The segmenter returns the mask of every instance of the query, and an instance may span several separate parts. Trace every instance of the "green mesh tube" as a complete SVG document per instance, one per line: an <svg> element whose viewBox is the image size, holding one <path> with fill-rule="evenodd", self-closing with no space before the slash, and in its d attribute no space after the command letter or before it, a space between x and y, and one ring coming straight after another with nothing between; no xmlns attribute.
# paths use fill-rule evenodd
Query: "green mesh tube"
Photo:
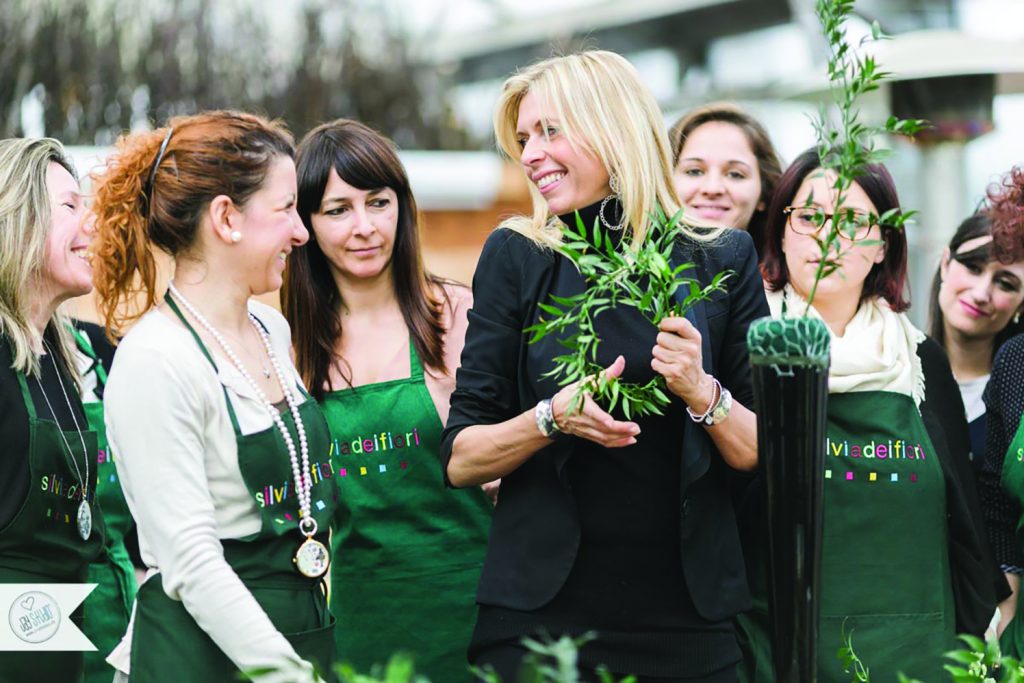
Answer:
<svg viewBox="0 0 1024 683"><path fill-rule="evenodd" d="M774 367L778 373L786 373L785 367L814 367L827 368L829 364L830 334L824 322L817 318L798 317L782 319L762 318L753 322L748 329L747 341L751 365Z"/></svg>

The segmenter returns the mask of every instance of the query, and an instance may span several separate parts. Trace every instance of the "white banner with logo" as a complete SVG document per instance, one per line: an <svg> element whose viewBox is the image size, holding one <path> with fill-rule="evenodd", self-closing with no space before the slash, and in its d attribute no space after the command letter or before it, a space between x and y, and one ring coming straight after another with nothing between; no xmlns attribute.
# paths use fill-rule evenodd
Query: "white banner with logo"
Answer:
<svg viewBox="0 0 1024 683"><path fill-rule="evenodd" d="M0 584L0 651L96 651L95 647L70 619L72 613L98 584L23 584Z"/></svg>

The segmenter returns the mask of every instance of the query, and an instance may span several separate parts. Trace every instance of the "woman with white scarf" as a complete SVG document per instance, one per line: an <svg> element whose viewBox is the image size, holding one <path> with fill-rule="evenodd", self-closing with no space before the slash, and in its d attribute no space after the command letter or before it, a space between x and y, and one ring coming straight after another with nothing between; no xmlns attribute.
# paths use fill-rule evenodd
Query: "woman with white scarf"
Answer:
<svg viewBox="0 0 1024 683"><path fill-rule="evenodd" d="M835 175L820 168L816 149L801 154L781 177L769 207L761 268L773 317L812 316L823 320L831 332L827 442L824 471L824 522L819 642L819 682L850 680L834 653L844 644L844 632L851 635L854 649L878 680L895 680L898 671L922 680L939 680L943 675L943 654L954 646L956 633L982 633L1005 586L985 542L970 468L968 432L961 397L942 349L912 325L906 315L907 242L904 231L878 225L878 217L900 206L893 181L883 165L869 165L836 206ZM765 601L755 599L758 609L740 619L746 656L741 676L749 680L771 680ZM853 227L838 238L839 254L832 248L827 265L837 267L814 288L826 228L837 213L853 219ZM748 568L755 595L765 595L763 533L748 527ZM755 486L745 502L747 519L754 520L759 489ZM813 307L806 304L813 289Z"/></svg>

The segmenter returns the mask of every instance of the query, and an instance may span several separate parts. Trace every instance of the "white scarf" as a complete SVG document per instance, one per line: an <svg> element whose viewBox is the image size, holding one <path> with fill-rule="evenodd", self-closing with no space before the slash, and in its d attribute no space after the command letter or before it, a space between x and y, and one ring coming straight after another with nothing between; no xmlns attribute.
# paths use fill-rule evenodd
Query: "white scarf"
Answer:
<svg viewBox="0 0 1024 683"><path fill-rule="evenodd" d="M888 391L911 396L918 407L924 398L925 384L921 361L917 353L918 346L925 338L925 334L913 326L905 314L893 312L885 300L877 297L861 303L841 337L830 330L831 346L831 362L828 387L830 393L848 393L864 391ZM807 308L807 302L787 284L781 292L765 292L773 318L802 316ZM822 318L813 305L808 312L809 317Z"/></svg>

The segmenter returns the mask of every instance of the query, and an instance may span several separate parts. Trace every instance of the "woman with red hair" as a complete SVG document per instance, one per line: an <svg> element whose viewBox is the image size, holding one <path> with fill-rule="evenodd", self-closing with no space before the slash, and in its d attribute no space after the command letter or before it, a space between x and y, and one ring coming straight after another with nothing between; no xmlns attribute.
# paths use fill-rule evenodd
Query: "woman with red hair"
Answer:
<svg viewBox="0 0 1024 683"><path fill-rule="evenodd" d="M1021 539L1021 502L1024 498L1024 391L1024 335L1018 334L1007 341L996 351L991 374L983 395L987 425L986 445L978 476L979 490L993 548L996 558L1014 590L1014 596L1000 604L999 640L1005 653L1020 658L1024 652L1024 623L1015 617L1020 613L1020 575L1024 570L1024 544ZM989 193L990 206L987 213L991 218L992 249L1024 260L1024 168L1017 167L1005 176L1002 182Z"/></svg>
<svg viewBox="0 0 1024 683"><path fill-rule="evenodd" d="M115 332L133 323L121 342L105 389L105 424L128 506L137 523L141 555L149 569L137 597L132 627L113 659L137 681L228 681L244 672L258 682L314 680L313 662L327 667L334 658L333 621L327 607L324 580L328 567L328 529L338 494L332 477L321 476L329 466L330 439L326 422L290 360L290 329L281 314L252 298L279 289L289 253L309 238L296 212L297 187L291 135L279 124L253 115L224 111L174 118L166 128L123 137L98 183L95 202L97 237L95 281L102 313ZM174 275L165 292L156 286L155 248L174 257Z"/></svg>

